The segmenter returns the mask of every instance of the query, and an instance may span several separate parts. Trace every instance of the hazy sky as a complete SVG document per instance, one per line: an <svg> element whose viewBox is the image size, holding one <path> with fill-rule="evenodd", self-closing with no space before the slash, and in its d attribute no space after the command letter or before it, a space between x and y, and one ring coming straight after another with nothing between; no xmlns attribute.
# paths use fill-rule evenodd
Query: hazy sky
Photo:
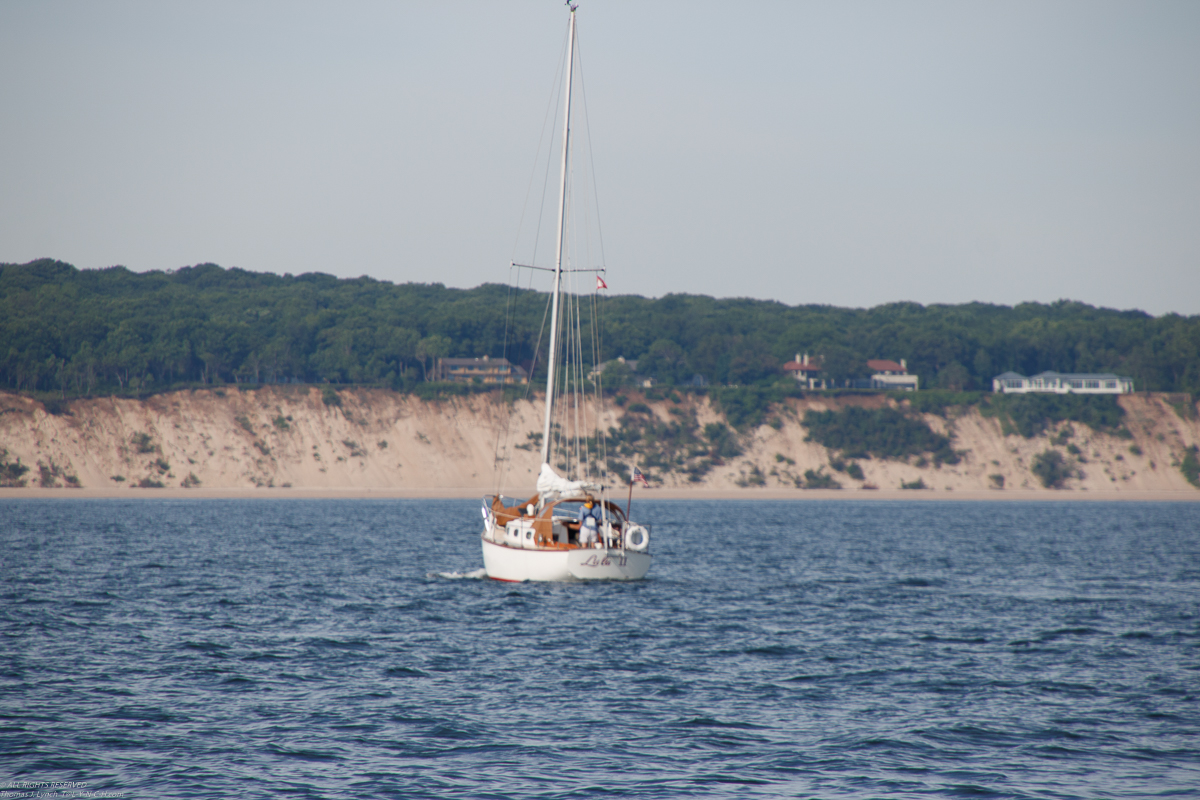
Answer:
<svg viewBox="0 0 1200 800"><path fill-rule="evenodd" d="M612 292L658 296L672 291L858 307L894 301L1013 303L1068 298L1111 307L1200 314L1200 2L1180 2L834 2L731 3L582 0L578 17L608 279ZM559 2L71 2L6 0L0 11L0 262L55 257L85 268L123 264L135 270L167 269L204 262L277 273L314 271L464 287L505 281L566 30L567 12Z"/></svg>

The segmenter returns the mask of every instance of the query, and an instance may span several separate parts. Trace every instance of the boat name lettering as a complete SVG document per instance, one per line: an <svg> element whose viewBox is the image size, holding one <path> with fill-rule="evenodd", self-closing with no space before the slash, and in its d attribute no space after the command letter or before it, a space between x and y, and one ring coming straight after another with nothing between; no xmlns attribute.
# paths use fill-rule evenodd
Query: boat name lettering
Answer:
<svg viewBox="0 0 1200 800"><path fill-rule="evenodd" d="M591 555L586 561L582 562L581 566L588 567L599 567L610 566L614 564L622 567L626 565L627 557L619 555L601 557L596 555Z"/></svg>

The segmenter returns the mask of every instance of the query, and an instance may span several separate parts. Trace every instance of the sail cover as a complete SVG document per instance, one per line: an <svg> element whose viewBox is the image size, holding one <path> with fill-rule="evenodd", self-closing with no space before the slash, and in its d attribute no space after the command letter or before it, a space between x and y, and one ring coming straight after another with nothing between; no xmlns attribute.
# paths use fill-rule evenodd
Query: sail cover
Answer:
<svg viewBox="0 0 1200 800"><path fill-rule="evenodd" d="M599 491L599 485L585 481L570 481L557 474L549 464L543 462L537 481L537 489L540 496L545 497L552 494L557 495L559 499L566 499L581 498L590 492Z"/></svg>

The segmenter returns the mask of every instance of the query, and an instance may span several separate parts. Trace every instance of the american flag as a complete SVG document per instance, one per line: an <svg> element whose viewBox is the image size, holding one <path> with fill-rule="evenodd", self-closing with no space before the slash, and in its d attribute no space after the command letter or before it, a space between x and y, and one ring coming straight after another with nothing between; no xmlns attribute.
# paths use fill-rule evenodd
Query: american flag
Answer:
<svg viewBox="0 0 1200 800"><path fill-rule="evenodd" d="M641 483L644 487L649 488L649 483L645 476L637 466L634 465L632 474L631 483Z"/></svg>

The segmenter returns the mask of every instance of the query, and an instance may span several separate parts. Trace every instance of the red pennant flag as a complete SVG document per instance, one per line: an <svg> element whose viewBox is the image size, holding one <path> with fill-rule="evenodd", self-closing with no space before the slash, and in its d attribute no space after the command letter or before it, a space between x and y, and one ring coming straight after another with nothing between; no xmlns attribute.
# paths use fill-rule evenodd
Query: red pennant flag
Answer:
<svg viewBox="0 0 1200 800"><path fill-rule="evenodd" d="M597 275L596 278L596 290L605 289L609 289L606 283L601 276Z"/></svg>

